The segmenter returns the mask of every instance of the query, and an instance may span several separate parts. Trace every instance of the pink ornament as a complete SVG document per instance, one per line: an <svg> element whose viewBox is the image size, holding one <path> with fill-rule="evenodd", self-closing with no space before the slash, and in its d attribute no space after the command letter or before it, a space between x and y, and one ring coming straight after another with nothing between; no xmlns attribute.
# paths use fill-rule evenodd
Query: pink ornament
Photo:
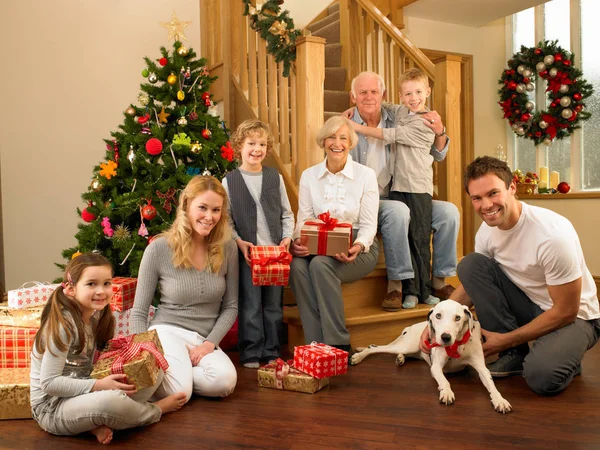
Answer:
<svg viewBox="0 0 600 450"><path fill-rule="evenodd" d="M144 237L145 237L149 235L149 233L143 221L138 231L138 235Z"/></svg>

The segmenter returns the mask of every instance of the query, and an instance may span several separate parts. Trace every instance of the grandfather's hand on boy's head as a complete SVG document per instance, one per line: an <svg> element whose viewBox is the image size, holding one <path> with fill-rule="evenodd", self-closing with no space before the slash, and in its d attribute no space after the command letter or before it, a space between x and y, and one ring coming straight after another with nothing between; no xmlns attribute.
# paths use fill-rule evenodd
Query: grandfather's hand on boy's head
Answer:
<svg viewBox="0 0 600 450"><path fill-rule="evenodd" d="M293 241L293 242L290 249L290 252L293 256L304 257L309 255L308 248L308 247L301 244L301 240L302 239L298 238Z"/></svg>
<svg viewBox="0 0 600 450"><path fill-rule="evenodd" d="M350 120L352 120L352 119L354 115L355 107L352 107L348 109L341 113L344 117Z"/></svg>
<svg viewBox="0 0 600 450"><path fill-rule="evenodd" d="M429 111L429 112L422 114L421 118L422 117L426 126L432 130L437 136L443 133L444 127L441 117L436 111Z"/></svg>

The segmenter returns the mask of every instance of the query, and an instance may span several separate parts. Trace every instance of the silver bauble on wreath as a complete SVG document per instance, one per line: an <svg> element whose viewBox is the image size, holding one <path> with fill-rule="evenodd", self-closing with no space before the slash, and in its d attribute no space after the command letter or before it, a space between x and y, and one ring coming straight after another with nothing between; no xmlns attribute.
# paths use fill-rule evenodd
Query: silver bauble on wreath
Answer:
<svg viewBox="0 0 600 450"><path fill-rule="evenodd" d="M526 68L523 72L523 76L526 77L530 77L532 75L532 71L530 69Z"/></svg>
<svg viewBox="0 0 600 450"><path fill-rule="evenodd" d="M519 126L516 131L517 134L521 136L525 134L525 131L523 127Z"/></svg>
<svg viewBox="0 0 600 450"><path fill-rule="evenodd" d="M517 67L517 71L519 74L523 74L524 70L525 70L525 66L524 65L520 65Z"/></svg>
<svg viewBox="0 0 600 450"><path fill-rule="evenodd" d="M539 127L542 129L546 129L548 127L548 123L546 121L542 120L539 123Z"/></svg>
<svg viewBox="0 0 600 450"><path fill-rule="evenodd" d="M568 119L572 117L573 116L573 112L571 109L567 108L566 108L561 111L561 115L564 119Z"/></svg>
<svg viewBox="0 0 600 450"><path fill-rule="evenodd" d="M562 93L567 93L569 90L569 86L564 84L561 84L560 89L559 87L559 92Z"/></svg>
<svg viewBox="0 0 600 450"><path fill-rule="evenodd" d="M568 107L571 103L571 98L567 96L563 96L560 100L560 102L561 106L566 107Z"/></svg>
<svg viewBox="0 0 600 450"><path fill-rule="evenodd" d="M553 78L557 75L558 71L556 68L551 68L553 69L550 69L548 73L549 73L549 76Z"/></svg>
<svg viewBox="0 0 600 450"><path fill-rule="evenodd" d="M530 82L531 83L527 83L526 88L527 91L530 92L534 91L535 90L535 86L534 84Z"/></svg>
<svg viewBox="0 0 600 450"><path fill-rule="evenodd" d="M516 131L519 127L520 126L516 123L515 123L511 125L511 128L515 133Z"/></svg>
<svg viewBox="0 0 600 450"><path fill-rule="evenodd" d="M553 55L546 55L543 60L544 64L547 66L553 65L555 60Z"/></svg>
<svg viewBox="0 0 600 450"><path fill-rule="evenodd" d="M533 110L535 107L535 103L531 101L527 101L525 104L525 109L529 111Z"/></svg>
<svg viewBox="0 0 600 450"><path fill-rule="evenodd" d="M544 138L543 144L547 146L551 146L552 142L552 140L548 138L546 138L545 140Z"/></svg>
<svg viewBox="0 0 600 450"><path fill-rule="evenodd" d="M521 83L519 84L518 84L516 88L516 92L520 94L524 93L526 90L526 85Z"/></svg>
<svg viewBox="0 0 600 450"><path fill-rule="evenodd" d="M156 74L154 73L150 73L148 77L148 79L149 83L154 84L158 81L158 78Z"/></svg>
<svg viewBox="0 0 600 450"><path fill-rule="evenodd" d="M536 65L536 70L539 72L546 70L546 64L543 62L538 62Z"/></svg>

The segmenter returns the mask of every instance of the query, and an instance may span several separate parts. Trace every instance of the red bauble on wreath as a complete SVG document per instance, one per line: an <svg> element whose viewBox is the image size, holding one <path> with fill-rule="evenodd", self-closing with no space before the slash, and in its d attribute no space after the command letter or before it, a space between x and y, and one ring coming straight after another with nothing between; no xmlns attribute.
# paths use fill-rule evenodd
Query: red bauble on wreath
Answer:
<svg viewBox="0 0 600 450"><path fill-rule="evenodd" d="M82 219L86 222L89 223L93 222L96 218L96 215L95 215L87 210L87 208L84 208L81 214Z"/></svg>
<svg viewBox="0 0 600 450"><path fill-rule="evenodd" d="M157 155L161 153L163 148L162 142L159 139L155 138L151 138L146 142L145 146L146 152L153 156Z"/></svg>
<svg viewBox="0 0 600 450"><path fill-rule="evenodd" d="M157 214L156 208L155 207L151 205L151 200L148 200L148 202L142 209L142 217L147 220L151 220L155 218Z"/></svg>
<svg viewBox="0 0 600 450"><path fill-rule="evenodd" d="M574 130L580 127L580 121L589 119L591 114L585 110L583 100L593 93L593 86L582 78L582 72L572 64L573 55L557 45L557 41L545 41L532 48L522 46L520 51L511 58L499 81L501 87L499 91L500 99L499 103L514 132L519 136L534 141L535 145L550 145L554 141L570 136ZM535 104L533 100L537 77L547 80L548 86L546 90L549 101L549 109L542 111L535 111Z"/></svg>

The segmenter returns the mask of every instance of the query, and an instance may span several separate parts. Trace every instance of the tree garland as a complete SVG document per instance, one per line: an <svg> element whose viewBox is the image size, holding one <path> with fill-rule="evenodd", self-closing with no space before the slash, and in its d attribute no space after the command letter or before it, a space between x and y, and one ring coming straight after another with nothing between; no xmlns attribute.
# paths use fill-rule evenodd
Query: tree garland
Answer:
<svg viewBox="0 0 600 450"><path fill-rule="evenodd" d="M281 11L279 5L283 4L283 0L269 0L262 4L262 7L258 2L256 7L252 5L250 0L242 0L245 6L244 11L244 16L249 16L251 23L251 27L260 34L261 38L267 42L267 50L274 58L276 62L283 62L284 69L283 76L288 77L289 75L291 64L296 58L296 39L301 35L301 31L294 29L294 23L287 10Z"/></svg>
<svg viewBox="0 0 600 450"><path fill-rule="evenodd" d="M499 81L502 86L498 92L500 97L500 105L514 132L520 137L533 140L535 145L544 144L549 146L553 141L565 138L571 135L575 129L580 128L580 121L589 119L592 115L584 110L585 105L583 101L593 93L592 85L582 78L582 72L573 65L573 55L557 45L557 41L545 41L539 43L537 47L528 48L524 46L508 62L509 69L505 69ZM548 82L546 91L550 102L548 110L534 111L535 103L529 98L528 93L536 91L534 83L538 76Z"/></svg>

